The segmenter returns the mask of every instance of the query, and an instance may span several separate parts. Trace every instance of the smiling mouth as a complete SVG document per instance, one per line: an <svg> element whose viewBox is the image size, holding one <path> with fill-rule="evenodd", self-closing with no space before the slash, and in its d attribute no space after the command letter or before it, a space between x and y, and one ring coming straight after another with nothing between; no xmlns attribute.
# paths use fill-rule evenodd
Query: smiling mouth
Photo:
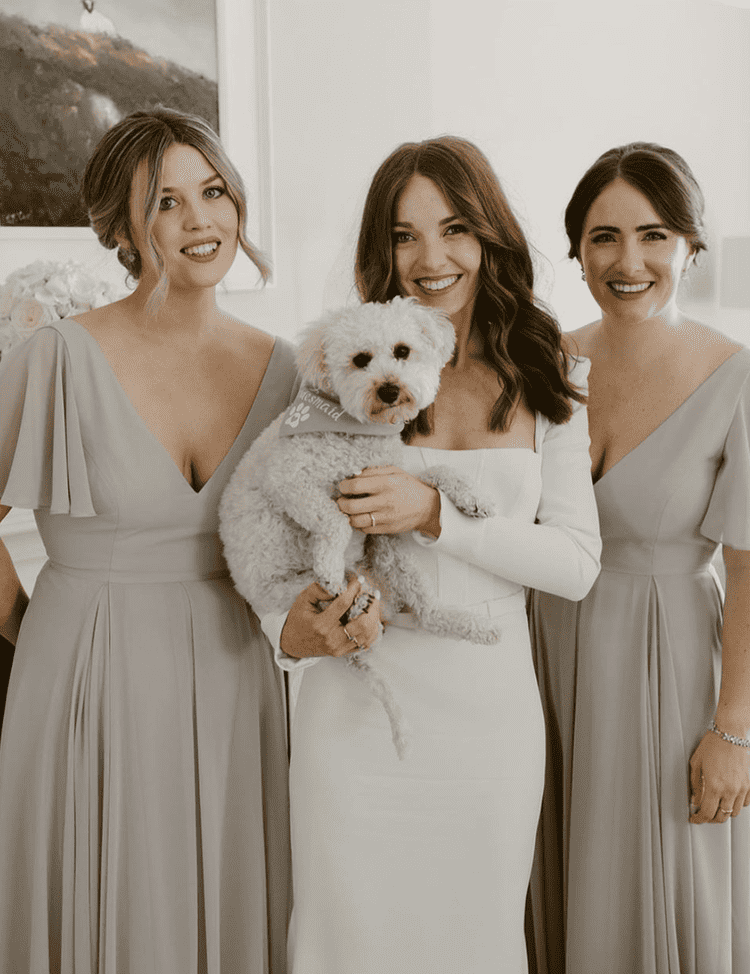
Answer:
<svg viewBox="0 0 750 974"><path fill-rule="evenodd" d="M190 257L195 257L204 258L213 255L218 249L220 245L218 241L212 241L183 248L181 252Z"/></svg>
<svg viewBox="0 0 750 974"><path fill-rule="evenodd" d="M417 279L415 282L419 287L431 293L443 291L458 281L461 275L454 275L438 279Z"/></svg>
<svg viewBox="0 0 750 974"><path fill-rule="evenodd" d="M653 285L653 282L647 282L635 284L628 284L621 282L609 281L606 285L618 295L637 294L643 293Z"/></svg>

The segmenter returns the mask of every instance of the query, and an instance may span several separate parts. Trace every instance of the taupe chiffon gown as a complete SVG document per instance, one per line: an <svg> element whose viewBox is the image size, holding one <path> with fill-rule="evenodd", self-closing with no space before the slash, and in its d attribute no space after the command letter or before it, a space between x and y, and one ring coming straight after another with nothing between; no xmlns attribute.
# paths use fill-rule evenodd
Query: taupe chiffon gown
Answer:
<svg viewBox="0 0 750 974"><path fill-rule="evenodd" d="M0 368L0 497L5 505L33 508L49 559L38 578L17 644L0 747L0 973L11 974L280 974L284 971L289 888L287 760L281 679L257 619L231 585L217 536L217 503L232 470L257 434L289 403L295 375L292 347L277 341L257 398L231 450L202 490L194 490L133 408L94 339L74 320L45 327L4 357Z"/></svg>
<svg viewBox="0 0 750 974"><path fill-rule="evenodd" d="M750 809L724 825L689 825L689 760L715 712L721 672L722 590L710 563L719 543L750 550L750 349L734 353L650 436L600 478L595 487L603 537L602 572L588 596L580 604L537 592L531 598L532 641L548 731L547 780L531 888L535 949L531 950L531 969L548 974L744 974L750 973Z"/></svg>

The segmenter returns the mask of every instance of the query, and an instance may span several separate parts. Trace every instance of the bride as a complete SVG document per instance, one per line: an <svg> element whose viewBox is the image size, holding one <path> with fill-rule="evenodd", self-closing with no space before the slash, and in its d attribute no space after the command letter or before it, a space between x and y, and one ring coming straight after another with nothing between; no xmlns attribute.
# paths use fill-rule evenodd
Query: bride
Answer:
<svg viewBox="0 0 750 974"><path fill-rule="evenodd" d="M289 941L290 974L484 974L492 969L517 974L527 971L523 917L543 785L544 727L529 645L524 590L526 585L577 600L586 595L598 573L600 544L590 471L584 389L588 363L569 358L557 322L535 301L529 247L487 160L475 146L455 137L399 146L378 169L366 200L355 263L358 291L364 301L386 301L399 293L449 313L456 332L456 356L444 369L436 402L405 428L405 469L373 468L341 483L340 508L363 533L406 533L440 600L501 620L502 638L490 647L427 634L404 612L370 651L413 727L413 750L402 763L396 758L383 710L336 656L376 641L379 603L344 628L339 618L358 586L357 581L323 613L315 613L313 601L324 593L314 586L302 593L286 620L266 620L283 668L304 668L292 729L291 805L295 902ZM482 522L460 514L447 498L418 479L421 470L438 462L449 464L494 500L499 514Z"/></svg>

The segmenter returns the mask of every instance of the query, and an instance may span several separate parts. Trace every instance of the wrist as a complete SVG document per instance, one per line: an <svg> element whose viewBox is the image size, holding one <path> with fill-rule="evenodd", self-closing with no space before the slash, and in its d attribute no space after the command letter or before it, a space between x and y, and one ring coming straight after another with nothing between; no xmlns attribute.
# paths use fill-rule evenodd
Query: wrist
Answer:
<svg viewBox="0 0 750 974"><path fill-rule="evenodd" d="M439 491L433 487L431 489L432 495L430 508L427 516L425 520L419 528L420 533L436 539L441 535L441 499Z"/></svg>
<svg viewBox="0 0 750 974"><path fill-rule="evenodd" d="M295 647L294 627L289 625L289 613L282 614L272 614L264 615L261 621L261 625L272 645L276 647L282 655L295 659L299 659Z"/></svg>
<svg viewBox="0 0 750 974"><path fill-rule="evenodd" d="M714 720L719 729L724 733L743 738L750 738L750 712L745 708L734 708L724 705L720 702L716 710Z"/></svg>
<svg viewBox="0 0 750 974"><path fill-rule="evenodd" d="M279 641L279 647L281 651L284 655L294 659L299 659L303 657L298 655L293 651L292 647L286 644L284 638L284 631L282 630L281 637Z"/></svg>
<svg viewBox="0 0 750 974"><path fill-rule="evenodd" d="M725 730L713 719L709 726L709 730L726 742L732 745L740 747L744 749L750 750L750 738L745 734L734 734Z"/></svg>

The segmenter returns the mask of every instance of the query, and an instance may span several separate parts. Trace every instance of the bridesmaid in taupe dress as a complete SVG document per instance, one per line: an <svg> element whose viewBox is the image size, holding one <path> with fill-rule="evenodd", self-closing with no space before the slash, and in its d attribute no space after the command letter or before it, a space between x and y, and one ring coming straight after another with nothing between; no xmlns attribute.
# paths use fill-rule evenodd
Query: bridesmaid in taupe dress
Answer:
<svg viewBox="0 0 750 974"><path fill-rule="evenodd" d="M207 123L167 108L129 115L106 133L87 168L83 194L101 243L118 251L138 285L125 299L39 328L0 363L0 521L12 507L33 509L48 556L29 602L4 546L0 542L0 634L16 647L0 744L0 974L284 974L290 887L287 768L283 685L254 612L233 588L218 538L218 501L234 466L258 434L294 397L296 373L292 346L221 311L215 293L240 246L265 276L265 261L245 236L246 202L239 177Z"/></svg>
<svg viewBox="0 0 750 974"><path fill-rule="evenodd" d="M602 574L581 604L541 593L532 595L532 634L548 729L548 775L532 886L533 924L532 971L574 974L735 974L750 971L750 811L750 679L750 351L682 313L677 304L678 283L704 245L701 192L687 164L674 151L640 142L604 153L582 178L565 213L571 256L578 259L603 316L569 336L591 363L589 409L593 471L603 539ZM721 543L726 571L726 600L710 561Z"/></svg>

